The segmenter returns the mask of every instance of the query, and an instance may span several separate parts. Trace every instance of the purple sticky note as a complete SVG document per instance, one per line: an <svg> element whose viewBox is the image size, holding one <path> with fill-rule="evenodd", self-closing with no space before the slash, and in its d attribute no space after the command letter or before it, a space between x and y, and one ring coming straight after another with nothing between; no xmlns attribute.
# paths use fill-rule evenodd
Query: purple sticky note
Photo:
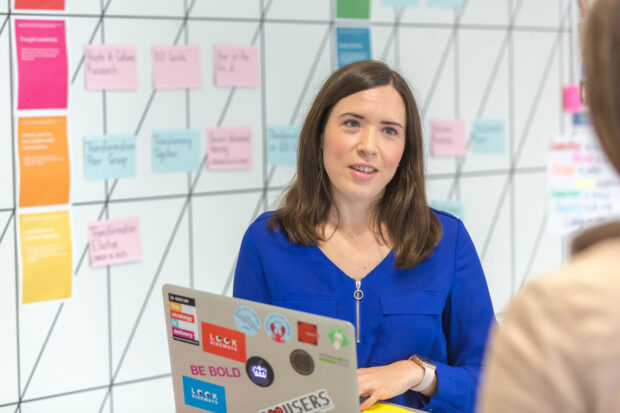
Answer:
<svg viewBox="0 0 620 413"><path fill-rule="evenodd" d="M249 169L253 167L252 147L251 136L251 128L247 127L222 127L218 128L207 128L207 169L212 170L235 169Z"/></svg>
<svg viewBox="0 0 620 413"><path fill-rule="evenodd" d="M466 153L465 125L464 120L451 119L447 120L431 120L431 151L433 156L464 156Z"/></svg>
<svg viewBox="0 0 620 413"><path fill-rule="evenodd" d="M258 46L228 45L219 44L214 46L214 66L215 82L216 86L258 87L260 87L260 72L258 50Z"/></svg>
<svg viewBox="0 0 620 413"><path fill-rule="evenodd" d="M96 267L141 260L143 255L142 251L139 218L137 215L131 217L89 222L88 227L89 250L91 266Z"/></svg>
<svg viewBox="0 0 620 413"><path fill-rule="evenodd" d="M565 85L563 91L564 109L571 113L576 113L581 112L582 106L580 92L580 86L575 84Z"/></svg>
<svg viewBox="0 0 620 413"><path fill-rule="evenodd" d="M138 90L138 75L136 55L136 47L132 45L84 45L84 62L85 86L87 90Z"/></svg>
<svg viewBox="0 0 620 413"><path fill-rule="evenodd" d="M68 89L68 68L65 29L65 22L53 20L27 20L15 19L15 35L18 77L18 92L17 109L67 109Z"/></svg>
<svg viewBox="0 0 620 413"><path fill-rule="evenodd" d="M152 46L153 80L154 89L173 89L196 88L202 87L202 82L200 60L200 48L196 45L181 45L177 46Z"/></svg>

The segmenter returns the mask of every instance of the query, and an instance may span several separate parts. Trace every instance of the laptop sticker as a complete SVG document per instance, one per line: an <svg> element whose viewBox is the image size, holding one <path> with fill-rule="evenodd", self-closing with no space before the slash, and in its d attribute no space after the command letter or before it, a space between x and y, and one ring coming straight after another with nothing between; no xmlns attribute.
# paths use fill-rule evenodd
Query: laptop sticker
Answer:
<svg viewBox="0 0 620 413"><path fill-rule="evenodd" d="M259 413L282 413L302 411L306 413L323 412L333 410L335 406L326 389L321 389L314 392L310 393L279 403L276 405L259 410Z"/></svg>
<svg viewBox="0 0 620 413"><path fill-rule="evenodd" d="M296 372L302 375L310 375L314 370L314 362L310 354L305 351L301 349L296 349L291 353L289 358L291 365Z"/></svg>
<svg viewBox="0 0 620 413"><path fill-rule="evenodd" d="M339 366L344 367L348 367L349 365L349 360L341 357L330 355L324 353L320 353L319 356L319 361Z"/></svg>
<svg viewBox="0 0 620 413"><path fill-rule="evenodd" d="M349 344L348 338L341 327L335 327L328 332L328 336L334 347L337 350Z"/></svg>
<svg viewBox="0 0 620 413"><path fill-rule="evenodd" d="M284 343L289 341L291 337L291 333L292 329L290 324L286 318L280 314L276 313L270 313L265 320L265 329L269 337L273 340L279 343Z"/></svg>
<svg viewBox="0 0 620 413"><path fill-rule="evenodd" d="M249 358L246 364L246 372L250 380L255 384L261 387L268 387L273 383L274 379L274 372L270 364L266 360L258 356L254 356Z"/></svg>
<svg viewBox="0 0 620 413"><path fill-rule="evenodd" d="M183 377L183 389L185 405L196 407L213 413L227 413L226 405L225 388L221 386L184 376Z"/></svg>
<svg viewBox="0 0 620 413"><path fill-rule="evenodd" d="M247 335L252 336L257 335L261 328L261 322L259 317L255 311L251 308L246 306L240 306L235 310L234 315L234 321L237 328L241 331Z"/></svg>
<svg viewBox="0 0 620 413"><path fill-rule="evenodd" d="M199 340L198 329L196 319L196 307L194 298L186 297L169 293L169 307L171 319L172 336L174 340L196 345L200 345Z"/></svg>
<svg viewBox="0 0 620 413"><path fill-rule="evenodd" d="M308 323L306 322L298 321L297 325L298 335L298 341L307 344L318 345L318 340L319 336L318 334L317 325Z"/></svg>
<svg viewBox="0 0 620 413"><path fill-rule="evenodd" d="M239 369L235 367L209 366L196 365L191 365L190 368L191 374L194 376L205 376L220 377L237 378L241 376L241 373Z"/></svg>
<svg viewBox="0 0 620 413"><path fill-rule="evenodd" d="M209 353L234 360L245 363L246 359L246 350L245 335L238 331L219 326L204 322L202 322L203 351Z"/></svg>

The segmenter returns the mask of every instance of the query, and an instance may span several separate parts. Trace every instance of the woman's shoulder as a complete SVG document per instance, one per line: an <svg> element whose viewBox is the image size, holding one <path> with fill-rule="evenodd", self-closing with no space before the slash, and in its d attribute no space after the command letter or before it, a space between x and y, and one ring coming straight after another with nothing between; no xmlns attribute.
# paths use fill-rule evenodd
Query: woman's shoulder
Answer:
<svg viewBox="0 0 620 413"><path fill-rule="evenodd" d="M449 238L456 237L460 228L464 228L462 221L457 217L447 212L431 208L430 207L431 210L438 219L441 225L442 230L443 234L442 238Z"/></svg>

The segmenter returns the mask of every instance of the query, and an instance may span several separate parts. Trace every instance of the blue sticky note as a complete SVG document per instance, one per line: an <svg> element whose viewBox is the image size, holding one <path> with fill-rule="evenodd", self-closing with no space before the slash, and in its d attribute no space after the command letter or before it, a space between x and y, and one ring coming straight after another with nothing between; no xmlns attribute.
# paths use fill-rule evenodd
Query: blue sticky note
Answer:
<svg viewBox="0 0 620 413"><path fill-rule="evenodd" d="M473 152L477 154L483 154L504 153L506 150L506 127L504 119L475 119L473 126Z"/></svg>
<svg viewBox="0 0 620 413"><path fill-rule="evenodd" d="M84 165L85 179L91 181L121 178L131 178L136 176L136 147L134 135L104 135L100 136L84 136Z"/></svg>
<svg viewBox="0 0 620 413"><path fill-rule="evenodd" d="M458 201L442 200L431 200L429 203L431 207L437 210L443 211L453 215L462 220L464 219L465 207L463 203Z"/></svg>
<svg viewBox="0 0 620 413"><path fill-rule="evenodd" d="M301 130L301 126L287 126L269 125L267 128L267 161L268 165L292 166L296 166L297 154L297 148L299 136Z"/></svg>
<svg viewBox="0 0 620 413"><path fill-rule="evenodd" d="M458 8L462 7L463 3L463 0L427 0L427 3L428 7L435 7L454 8Z"/></svg>
<svg viewBox="0 0 620 413"><path fill-rule="evenodd" d="M573 126L586 126L590 125L590 120L588 114L583 112L572 113L572 120Z"/></svg>
<svg viewBox="0 0 620 413"><path fill-rule="evenodd" d="M419 0L382 0L382 4L385 6L408 7L418 7L419 5Z"/></svg>
<svg viewBox="0 0 620 413"><path fill-rule="evenodd" d="M225 387L186 376L182 376L183 381L184 405L195 407L213 413L227 413L226 402Z"/></svg>
<svg viewBox="0 0 620 413"><path fill-rule="evenodd" d="M152 133L152 167L154 173L185 172L190 172L197 171L200 165L201 157L200 132L197 130L154 130Z"/></svg>
<svg viewBox="0 0 620 413"><path fill-rule="evenodd" d="M371 58L370 39L370 29L367 27L363 28L343 27L336 27L336 40L337 60L338 68L357 61L370 60Z"/></svg>

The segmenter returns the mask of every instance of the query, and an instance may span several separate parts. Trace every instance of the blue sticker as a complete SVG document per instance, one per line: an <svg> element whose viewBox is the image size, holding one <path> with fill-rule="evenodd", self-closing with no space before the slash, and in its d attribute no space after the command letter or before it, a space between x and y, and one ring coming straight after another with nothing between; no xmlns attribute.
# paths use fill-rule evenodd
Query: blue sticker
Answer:
<svg viewBox="0 0 620 413"><path fill-rule="evenodd" d="M196 407L213 413L226 413L227 411L226 407L225 388L221 386L213 384L192 378L183 376L183 388L185 405Z"/></svg>
<svg viewBox="0 0 620 413"><path fill-rule="evenodd" d="M291 337L292 331L291 326L287 319L280 314L276 313L271 313L266 317L265 322L265 329L270 338L275 341L279 343L284 343L289 341Z"/></svg>
<svg viewBox="0 0 620 413"><path fill-rule="evenodd" d="M241 306L235 310L234 315L234 322L238 329L247 335L252 336L257 335L260 330L261 326L261 322L259 317L255 311L251 308L246 306Z"/></svg>
<svg viewBox="0 0 620 413"><path fill-rule="evenodd" d="M177 328L179 327L179 323L177 319L171 318L171 323L172 327L177 327Z"/></svg>

